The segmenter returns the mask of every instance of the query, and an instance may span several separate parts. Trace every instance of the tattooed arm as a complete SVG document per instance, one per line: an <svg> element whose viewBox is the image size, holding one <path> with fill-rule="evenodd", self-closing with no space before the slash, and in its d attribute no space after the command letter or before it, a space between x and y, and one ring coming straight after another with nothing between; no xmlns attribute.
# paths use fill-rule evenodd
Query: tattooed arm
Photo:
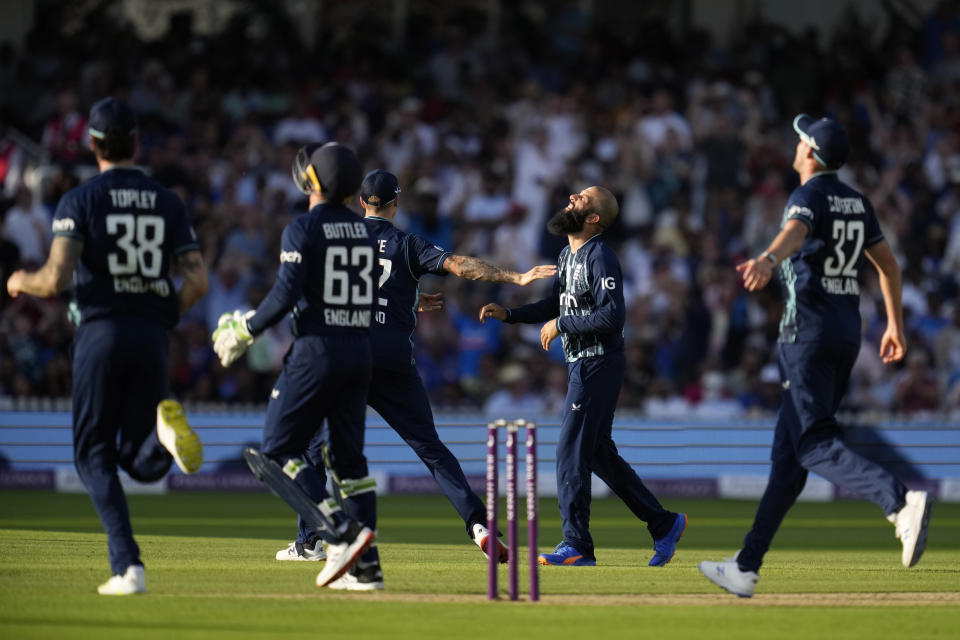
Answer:
<svg viewBox="0 0 960 640"><path fill-rule="evenodd" d="M39 297L50 297L58 294L65 290L70 284L74 271L83 249L83 242L74 238L63 236L55 236L52 242L49 256L47 261L38 271L28 272L20 269L11 275L7 282L8 293L13 297L23 293Z"/></svg>
<svg viewBox="0 0 960 640"><path fill-rule="evenodd" d="M501 268L474 257L455 255L448 255L443 262L444 270L464 279L492 282L516 284L524 286L538 279L553 277L556 273L556 265L540 265L523 274Z"/></svg>
<svg viewBox="0 0 960 640"><path fill-rule="evenodd" d="M189 250L177 256L177 266L183 277L183 283L178 292L179 307L181 314L188 310L207 293L208 287L207 271L200 250Z"/></svg>

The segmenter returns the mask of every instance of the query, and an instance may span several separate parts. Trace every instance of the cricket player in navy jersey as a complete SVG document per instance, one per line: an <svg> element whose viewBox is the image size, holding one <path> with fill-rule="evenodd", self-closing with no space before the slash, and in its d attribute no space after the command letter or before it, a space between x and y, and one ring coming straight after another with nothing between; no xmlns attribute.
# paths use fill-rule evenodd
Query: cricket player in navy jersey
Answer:
<svg viewBox="0 0 960 640"><path fill-rule="evenodd" d="M484 504L471 488L457 460L439 438L425 387L414 364L412 339L419 305L440 302L432 298L422 299L419 290L419 280L425 274L444 275L449 273L467 279L524 286L536 280L553 276L557 272L554 265L537 266L523 274L499 268L476 258L456 255L419 237L396 228L392 222L398 211L400 188L396 175L378 169L366 176L360 189L365 221L377 246L379 286L371 331L373 370L367 401L419 456L465 523L468 534L486 556L489 536L485 523L486 511ZM382 588L383 582L375 549L371 549L333 588L364 590ZM301 523L298 540L276 554L282 560L320 559L319 543ZM321 441L315 438L308 458L315 461L322 461ZM501 562L506 562L507 548L498 540L497 552Z"/></svg>
<svg viewBox="0 0 960 640"><path fill-rule="evenodd" d="M768 484L742 549L732 558L719 562L701 562L698 568L711 581L742 598L753 595L762 561L782 520L801 492L810 470L882 508L902 543L902 565L915 566L924 551L932 503L925 491L907 491L903 483L881 467L851 450L843 441L843 431L835 417L860 348L861 326L858 276L864 252L877 271L887 314L887 327L881 339L880 355L885 364L903 360L906 348L903 332L900 268L882 234L870 202L862 194L840 181L836 173L845 161L850 148L845 130L831 118L815 120L801 113L792 123L798 138L793 166L801 180L787 202L781 230L763 254L738 266L746 289L753 292L765 286L778 266L785 293L785 309L780 323L779 360L782 391L771 456L772 463Z"/></svg>
<svg viewBox="0 0 960 640"><path fill-rule="evenodd" d="M377 289L375 243L367 226L346 204L360 188L362 170L354 152L341 144L309 145L299 150L293 169L294 180L310 200L310 211L289 223L282 234L280 264L276 282L256 311L224 313L214 334L214 348L225 367L241 356L258 335L291 312L294 341L268 403L261 454L278 464L301 492L313 500L334 529L317 532L327 543L327 562L315 581L321 588L342 577L375 539L376 517L375 480L370 476L363 452L366 401L371 372L370 328ZM339 480L348 513L325 491L326 476L305 460L308 445L327 420L332 472ZM283 497L284 486L269 485ZM298 510L306 520L311 516Z"/></svg>
<svg viewBox="0 0 960 640"><path fill-rule="evenodd" d="M136 120L129 105L112 97L94 103L89 116L90 140L101 174L64 195L58 204L52 225L54 236L47 264L35 272L16 271L6 283L10 295L55 296L74 284L70 314L77 327L73 347L73 436L75 465L107 533L112 577L97 589L102 595L127 595L146 591L144 566L133 534L125 495L117 474L118 466L136 480L149 483L161 479L175 462L186 473L195 472L202 464L202 443L187 423L182 406L168 398L168 330L176 324L180 314L194 305L207 291L207 273L183 204L176 195L133 166L137 143ZM175 265L184 277L182 287L175 291L169 270Z"/></svg>
<svg viewBox="0 0 960 640"><path fill-rule="evenodd" d="M626 367L623 334L625 311L621 267L615 254L603 241L601 234L619 214L615 197L604 187L594 186L570 196L570 204L547 222L550 233L567 236L569 245L562 250L558 260L558 272L551 295L541 301L509 310L492 302L480 309L480 322L493 318L510 323L545 323L541 330L541 345L546 351L555 338L561 337L569 372L569 383L556 457L558 492L564 539L552 553L539 555L540 565L595 566L594 544L589 529L592 472L598 475L641 521L645 521L655 544L649 566L665 566L673 557L677 543L686 529L687 516L665 510L619 453L612 438L612 422Z"/></svg>

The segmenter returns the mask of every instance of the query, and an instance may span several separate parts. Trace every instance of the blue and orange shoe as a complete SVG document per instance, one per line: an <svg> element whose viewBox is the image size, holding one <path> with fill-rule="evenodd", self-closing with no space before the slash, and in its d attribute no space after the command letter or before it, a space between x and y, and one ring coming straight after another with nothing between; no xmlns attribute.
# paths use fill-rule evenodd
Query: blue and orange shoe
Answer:
<svg viewBox="0 0 960 640"><path fill-rule="evenodd" d="M678 514L672 527L664 537L654 542L654 554L650 561L648 566L663 566L670 562L675 554L678 541L682 538L686 528L688 520L685 513Z"/></svg>
<svg viewBox="0 0 960 640"><path fill-rule="evenodd" d="M539 564L544 565L567 566L596 566L596 560L593 558L587 558L579 551L564 541L557 545L553 553L544 554L540 554L538 558Z"/></svg>

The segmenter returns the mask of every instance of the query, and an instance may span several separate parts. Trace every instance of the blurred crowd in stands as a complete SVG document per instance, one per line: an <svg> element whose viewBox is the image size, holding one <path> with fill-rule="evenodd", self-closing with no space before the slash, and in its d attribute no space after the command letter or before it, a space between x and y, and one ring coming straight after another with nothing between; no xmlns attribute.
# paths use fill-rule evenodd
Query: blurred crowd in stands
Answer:
<svg viewBox="0 0 960 640"><path fill-rule="evenodd" d="M877 344L885 324L877 279L868 263L861 266L864 343L847 398L847 408L922 414L960 408L960 13L952 1L920 16L893 14L886 33L876 33L852 9L834 31L794 33L757 16L745 21L727 45L696 29L679 36L652 20L629 25L592 22L574 3L541 15L505 3L497 40L473 27L485 18L468 11L422 16L413 2L403 50L393 50L381 17L361 15L347 34L330 21L311 50L301 43L291 18L267 3L240 11L218 35L197 36L187 15L175 16L165 37L146 43L124 22L92 12L68 33L54 12L44 12L21 49L0 45L0 179L0 270L43 263L50 243L50 219L61 194L96 172L87 145L86 113L93 101L110 93L128 98L141 118L139 164L184 198L210 267L210 293L180 324L171 340L172 389L183 401L265 402L291 339L286 325L267 332L240 363L224 371L214 358L209 337L219 313L256 306L274 280L283 226L307 207L289 176L298 144L333 139L356 148L367 169L386 168L401 178L399 225L451 250L519 270L554 260L565 240L545 233L546 217L566 204L568 194L597 183L614 190L622 213L607 234L623 265L628 313L625 334L629 367L620 407L654 416L737 417L775 411L780 393L774 352L782 300L776 285L748 296L733 266L763 249L778 229L786 198L798 181L791 167L796 138L789 123L797 112L832 116L845 125L852 139L852 157L840 176L868 195L903 269L909 356L898 366L881 365ZM477 322L477 310L488 300L517 305L544 295L547 286L522 288L426 277L421 289L445 294L446 310L420 314L415 357L436 409L482 411L502 416L560 412L567 376L559 349L546 354L538 347L538 327ZM0 320L0 396L70 395L67 300L8 299L3 292Z"/></svg>

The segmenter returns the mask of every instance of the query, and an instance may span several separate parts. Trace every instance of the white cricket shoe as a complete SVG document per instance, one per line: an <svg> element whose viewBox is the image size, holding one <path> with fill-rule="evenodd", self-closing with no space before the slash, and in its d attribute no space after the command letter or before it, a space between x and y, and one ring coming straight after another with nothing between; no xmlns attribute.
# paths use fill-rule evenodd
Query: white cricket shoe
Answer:
<svg viewBox="0 0 960 640"><path fill-rule="evenodd" d="M276 552L276 560L281 561L322 561L326 559L322 544L320 540L315 540L310 547L297 541L293 542L283 549Z"/></svg>
<svg viewBox="0 0 960 640"><path fill-rule="evenodd" d="M906 504L900 511L887 516L888 520L895 525L895 535L903 544L902 563L904 567L911 567L917 564L925 549L933 504L932 500L925 491L906 491Z"/></svg>
<svg viewBox="0 0 960 640"><path fill-rule="evenodd" d="M130 565L127 569L124 575L114 575L106 582L98 587L98 593L101 595L128 595L146 592L144 567L141 565Z"/></svg>
<svg viewBox="0 0 960 640"><path fill-rule="evenodd" d="M474 523L471 528L470 533L470 537L482 552L485 558L489 559L487 551L487 543L489 536L489 531L487 527L480 523ZM502 564L508 562L508 547L497 537L498 553L498 563Z"/></svg>
<svg viewBox="0 0 960 640"><path fill-rule="evenodd" d="M753 597L755 586L759 578L757 572L747 571L741 571L735 559L729 559L720 562L704 561L699 564L698 568L705 577L715 584L740 597Z"/></svg>
<svg viewBox="0 0 960 640"><path fill-rule="evenodd" d="M157 407L157 423L156 427L158 439L172 456L176 464L183 472L188 474L196 472L203 463L203 446L199 437L189 426L182 406L174 400L166 399L160 402Z"/></svg>
<svg viewBox="0 0 960 640"><path fill-rule="evenodd" d="M378 562L363 566L361 561L359 561L339 578L333 581L328 585L330 589L354 591L367 591L380 590L384 589L383 574L380 566Z"/></svg>
<svg viewBox="0 0 960 640"><path fill-rule="evenodd" d="M335 544L327 544L327 558L325 566L317 576L315 584L319 587L325 587L348 571L358 559L374 541L376 536L373 530L356 522L351 522L342 538L342 542Z"/></svg>

